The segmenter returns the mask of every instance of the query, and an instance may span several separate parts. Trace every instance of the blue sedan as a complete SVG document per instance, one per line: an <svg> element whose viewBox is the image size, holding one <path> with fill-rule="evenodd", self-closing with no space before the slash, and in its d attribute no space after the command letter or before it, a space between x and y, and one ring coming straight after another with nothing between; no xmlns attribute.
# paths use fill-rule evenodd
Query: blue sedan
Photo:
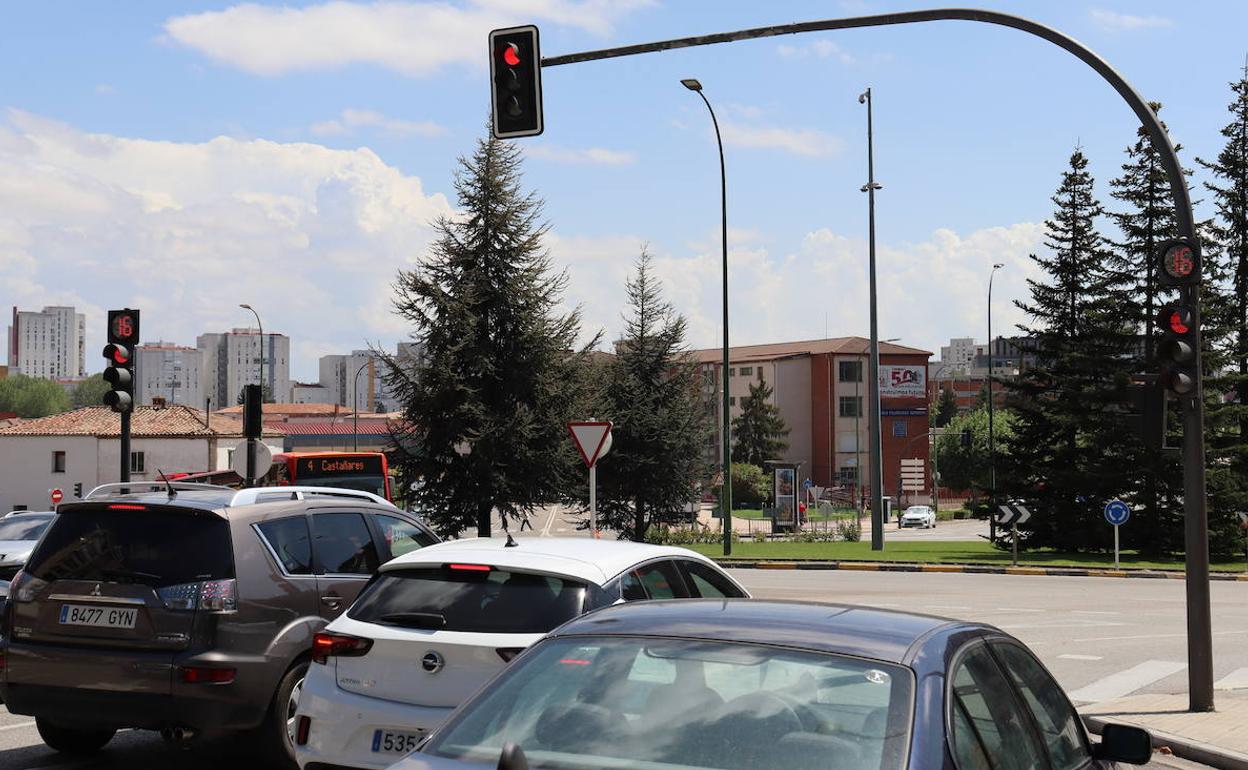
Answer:
<svg viewBox="0 0 1248 770"><path fill-rule="evenodd" d="M855 606L748 600L689 600L616 605L569 622L524 653L449 719L420 750L394 766L392 770L448 770L452 768L503 768L691 770L899 770L906 768L965 770L1034 770L1114 767L1115 762L1146 764L1152 754L1149 734L1135 727L1110 726L1099 745L1091 743L1078 715L1050 674L1021 642L992 626Z"/></svg>

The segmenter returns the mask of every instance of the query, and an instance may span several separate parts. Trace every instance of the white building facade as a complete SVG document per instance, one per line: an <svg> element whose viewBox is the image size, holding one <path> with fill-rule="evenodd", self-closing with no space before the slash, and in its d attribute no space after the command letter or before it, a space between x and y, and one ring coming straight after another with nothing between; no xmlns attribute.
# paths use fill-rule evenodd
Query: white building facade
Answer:
<svg viewBox="0 0 1248 770"><path fill-rule="evenodd" d="M225 333L207 333L197 337L197 348L202 354L203 380L203 397L211 400L212 409L227 407L237 403L244 385L260 382L262 366L265 388L272 402L287 402L291 396L290 363L290 338L282 334L260 334L258 329L237 328Z"/></svg>
<svg viewBox="0 0 1248 770"><path fill-rule="evenodd" d="M49 306L38 312L22 311L15 307L12 311L12 322L8 329L8 359L9 373L45 379L79 379L85 377L85 315L75 312L75 307Z"/></svg>
<svg viewBox="0 0 1248 770"><path fill-rule="evenodd" d="M165 342L143 344L136 349L136 403L150 406L157 397L169 405L186 405L198 408L205 407L204 387L203 352L198 349Z"/></svg>

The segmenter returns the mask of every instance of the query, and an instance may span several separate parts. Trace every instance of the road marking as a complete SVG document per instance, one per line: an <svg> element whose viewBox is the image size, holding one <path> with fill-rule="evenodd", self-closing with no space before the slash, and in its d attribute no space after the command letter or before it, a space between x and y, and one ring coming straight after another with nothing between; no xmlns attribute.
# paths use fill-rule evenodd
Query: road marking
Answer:
<svg viewBox="0 0 1248 770"><path fill-rule="evenodd" d="M1218 690L1227 690L1248 688L1248 668L1241 668L1232 672L1215 683L1214 688Z"/></svg>
<svg viewBox="0 0 1248 770"><path fill-rule="evenodd" d="M1103 659L1103 656L1076 654L1061 654L1056 657L1062 659L1084 661L1098 661Z"/></svg>
<svg viewBox="0 0 1248 770"><path fill-rule="evenodd" d="M1069 692L1069 699L1077 702L1096 703L1122 697L1187 668L1185 663L1170 661L1149 660L1135 666L1100 679L1080 689Z"/></svg>
<svg viewBox="0 0 1248 770"><path fill-rule="evenodd" d="M35 726L37 722L29 721L10 725L0 726L0 731L7 731L27 728Z"/></svg>
<svg viewBox="0 0 1248 770"><path fill-rule="evenodd" d="M563 533L568 531L568 529L566 528L557 528L555 531L559 533Z"/></svg>
<svg viewBox="0 0 1248 770"><path fill-rule="evenodd" d="M541 531L541 537L549 537L550 533L551 527L559 510L559 506L551 506L545 523ZM566 530L558 530L562 532Z"/></svg>
<svg viewBox="0 0 1248 770"><path fill-rule="evenodd" d="M1157 634L1101 637L1077 639L1073 640L1076 643L1107 641L1152 639L1171 638L1187 638L1187 633L1174 633L1172 634ZM1221 635L1244 634L1248 634L1248 630L1238 630L1234 631L1221 631L1211 632L1215 636Z"/></svg>
<svg viewBox="0 0 1248 770"><path fill-rule="evenodd" d="M1116 611L1098 611L1076 610L1072 610L1071 614L1096 615L1119 615L1120 613Z"/></svg>

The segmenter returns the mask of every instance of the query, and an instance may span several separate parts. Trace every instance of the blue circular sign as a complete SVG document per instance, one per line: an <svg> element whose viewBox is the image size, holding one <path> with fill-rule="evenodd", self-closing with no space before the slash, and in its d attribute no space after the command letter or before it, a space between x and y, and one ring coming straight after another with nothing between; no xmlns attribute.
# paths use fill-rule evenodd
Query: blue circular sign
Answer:
<svg viewBox="0 0 1248 770"><path fill-rule="evenodd" d="M1124 524L1129 520L1131 512L1130 508L1121 500L1116 499L1109 502L1104 509L1104 514L1106 519L1111 525L1118 526Z"/></svg>

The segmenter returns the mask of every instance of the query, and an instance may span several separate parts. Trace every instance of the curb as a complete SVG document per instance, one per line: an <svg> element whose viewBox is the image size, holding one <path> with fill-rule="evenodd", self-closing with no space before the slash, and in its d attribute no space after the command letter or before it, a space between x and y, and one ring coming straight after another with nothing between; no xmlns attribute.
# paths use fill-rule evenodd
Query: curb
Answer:
<svg viewBox="0 0 1248 770"><path fill-rule="evenodd" d="M1248 756L1239 752L1203 744L1187 738L1155 730L1145 727L1151 735L1154 748L1168 747L1175 756L1211 767L1227 770L1248 770ZM1128 723L1128 720L1117 720L1098 716L1080 715L1089 732L1100 736L1103 725L1110 723Z"/></svg>
<svg viewBox="0 0 1248 770"><path fill-rule="evenodd" d="M1165 570L1019 566L1019 567L978 564L869 561L769 560L747 560L730 557L710 557L719 565L726 568L772 570L826 570L947 573L958 574L989 574L1035 576L1086 577L1140 579L1185 579L1185 573ZM1248 574L1212 572L1209 580L1222 581L1248 582Z"/></svg>

